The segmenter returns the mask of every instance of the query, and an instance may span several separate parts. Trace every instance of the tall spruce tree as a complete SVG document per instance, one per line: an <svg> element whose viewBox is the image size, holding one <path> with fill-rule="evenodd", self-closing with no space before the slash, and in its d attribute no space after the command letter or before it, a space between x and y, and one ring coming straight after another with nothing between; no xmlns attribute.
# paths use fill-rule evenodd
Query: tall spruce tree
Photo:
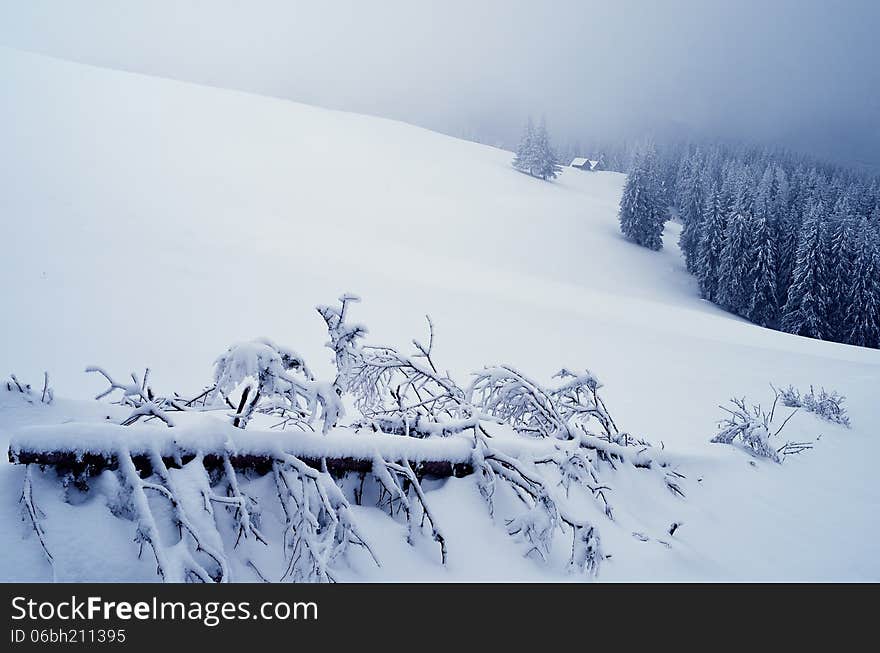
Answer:
<svg viewBox="0 0 880 653"><path fill-rule="evenodd" d="M751 219L737 211L728 221L718 272L718 280L717 303L732 312L745 316L749 307L753 281L751 277L753 262L752 236L750 226Z"/></svg>
<svg viewBox="0 0 880 653"><path fill-rule="evenodd" d="M537 164L537 160L535 144L535 129L531 117L529 117L523 130L513 163L513 167L520 171L531 175Z"/></svg>
<svg viewBox="0 0 880 653"><path fill-rule="evenodd" d="M777 286L774 237L769 222L765 217L759 216L754 218L752 228L752 267L749 273L752 283L749 301L745 317L755 323L765 327L775 327L778 321L779 311L779 303L777 293Z"/></svg>
<svg viewBox="0 0 880 653"><path fill-rule="evenodd" d="M681 207L685 202L685 197L688 191L687 186L690 182L692 176L691 161L691 157L684 155L680 159L675 177L673 192L674 203L677 207Z"/></svg>
<svg viewBox="0 0 880 653"><path fill-rule="evenodd" d="M545 180L555 179L562 170L561 166L557 163L557 157L551 145L549 136L546 125L546 121L542 119L536 132L534 140L535 164L532 174Z"/></svg>
<svg viewBox="0 0 880 653"><path fill-rule="evenodd" d="M755 191L754 216L767 220L768 224L772 223L775 209L775 197L777 190L777 181L774 166L768 164Z"/></svg>
<svg viewBox="0 0 880 653"><path fill-rule="evenodd" d="M742 178L742 165L735 161L727 161L722 171L721 179L718 196L719 209L726 220L733 214L740 179Z"/></svg>
<svg viewBox="0 0 880 653"><path fill-rule="evenodd" d="M880 220L872 221L867 218L862 218L856 233L857 249L853 269L853 284L849 294L849 306L844 322L845 326L844 333L847 342L858 346L880 348Z"/></svg>
<svg viewBox="0 0 880 653"><path fill-rule="evenodd" d="M777 178L777 190L773 208L776 243L777 271L777 293L780 303L784 303L790 286L795 262L800 224L799 216L792 206L792 188L789 177L783 169L777 166L776 174Z"/></svg>
<svg viewBox="0 0 880 653"><path fill-rule="evenodd" d="M705 197L696 264L696 274L700 287L702 296L709 301L716 301L718 292L718 273L722 258L726 228L726 217L722 210L720 192L717 185L713 181L710 185Z"/></svg>
<svg viewBox="0 0 880 653"><path fill-rule="evenodd" d="M703 194L704 179L702 172L702 162L698 151L691 156L689 164L681 172L685 179L679 180L677 205L678 209L678 214L682 224L682 229L679 239L679 246L684 256L687 270L692 273L696 273L698 256L698 244L702 219L704 199Z"/></svg>
<svg viewBox="0 0 880 653"><path fill-rule="evenodd" d="M545 122L543 119L536 129L530 117L524 129L515 157L512 163L513 167L532 176L547 180L556 178L562 169L557 161L557 157L551 146Z"/></svg>
<svg viewBox="0 0 880 653"><path fill-rule="evenodd" d="M640 245L653 250L660 250L662 246L662 234L665 217L656 197L655 181L651 168L652 159L648 154L638 159L627 177L619 207L619 219L621 232L628 239Z"/></svg>
<svg viewBox="0 0 880 653"><path fill-rule="evenodd" d="M751 167L746 165L741 165L738 170L732 186L733 196L734 197L731 209L732 214L738 213L749 218L755 214L756 198L756 182L753 176L753 171Z"/></svg>
<svg viewBox="0 0 880 653"><path fill-rule="evenodd" d="M846 335L845 316L849 312L856 254L856 245L853 221L845 201L839 200L832 219L828 225L825 235L826 243L826 258L830 263L827 283L828 295L826 310L828 322L828 339L846 343Z"/></svg>
<svg viewBox="0 0 880 653"><path fill-rule="evenodd" d="M781 327L786 332L818 339L828 338L827 310L826 305L828 294L827 282L828 276L828 268L823 245L824 219L824 205L820 201L811 207L802 225L792 282L783 312Z"/></svg>

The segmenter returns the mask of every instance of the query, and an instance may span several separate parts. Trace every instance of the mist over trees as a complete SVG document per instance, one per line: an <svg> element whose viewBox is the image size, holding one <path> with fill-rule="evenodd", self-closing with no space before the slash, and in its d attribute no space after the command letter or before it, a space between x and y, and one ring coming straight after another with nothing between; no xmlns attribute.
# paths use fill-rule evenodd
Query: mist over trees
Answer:
<svg viewBox="0 0 880 653"><path fill-rule="evenodd" d="M654 250L662 248L660 233L667 212L676 215L682 226L679 244L687 268L696 278L704 298L759 325L802 336L880 349L880 181L875 177L785 151L740 146L679 144L648 148L625 145L605 150L609 168L629 172L620 207L620 229L628 239Z"/></svg>

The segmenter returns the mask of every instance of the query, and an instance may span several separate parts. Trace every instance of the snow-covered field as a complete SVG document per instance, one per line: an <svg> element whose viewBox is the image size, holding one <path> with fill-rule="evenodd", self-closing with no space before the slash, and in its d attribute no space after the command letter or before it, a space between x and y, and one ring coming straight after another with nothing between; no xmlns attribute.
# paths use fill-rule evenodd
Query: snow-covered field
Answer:
<svg viewBox="0 0 880 653"><path fill-rule="evenodd" d="M567 169L551 184L512 171L511 154L396 122L325 110L280 100L85 66L0 48L0 279L0 370L38 386L48 369L57 398L52 406L30 405L0 388L0 448L29 426L127 415L118 407L87 400L105 388L101 379L82 370L98 364L120 377L150 366L154 386L194 394L211 381L213 360L231 343L265 335L302 353L320 378L332 374L325 325L313 308L351 290L364 298L354 316L370 327L370 341L402 346L424 335L427 312L438 329L435 355L460 383L485 364L508 362L545 381L561 367L592 369L605 384L604 395L617 421L677 459L687 498L677 498L633 473L618 474L612 487L617 519L599 525L606 554L599 580L880 580L880 490L875 463L880 457L880 351L810 340L750 325L701 300L678 255L676 224L667 224L664 250L657 253L624 242L615 218L624 176ZM524 557L525 548L489 519L472 477L433 483L427 490L449 545L449 564L442 567L429 539L410 547L399 524L375 508L355 507L356 515L383 566L354 555L338 572L342 580L580 580L562 568ZM33 486L55 558L54 570L45 562L29 524L20 520L19 498L24 469L4 462L0 466L0 580L153 580L156 565L137 558L132 525L113 516L97 492L77 506L52 499L62 491L42 475ZM787 440L816 441L813 449L777 465L710 441L725 401L735 395L767 404L773 396L769 384L831 387L846 395L853 428L845 429L800 411L785 429ZM672 519L683 524L671 539L666 532ZM245 568L235 569L237 579L256 580Z"/></svg>

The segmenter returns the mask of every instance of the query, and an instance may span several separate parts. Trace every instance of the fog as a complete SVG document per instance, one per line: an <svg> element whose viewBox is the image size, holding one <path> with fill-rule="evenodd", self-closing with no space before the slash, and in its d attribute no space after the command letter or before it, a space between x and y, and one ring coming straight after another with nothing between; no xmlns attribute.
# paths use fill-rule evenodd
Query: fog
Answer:
<svg viewBox="0 0 880 653"><path fill-rule="evenodd" d="M676 1L439 1L323 2L130 0L30 1L3 0L0 10L0 43L89 63L273 95L328 107L385 116L498 145L513 144L527 115L545 116L556 140L604 141L644 135L689 135L783 145L846 163L880 168L880 69L876 42L880 28L880 3L873 0L838 2L792 0L716 2L709 0Z"/></svg>

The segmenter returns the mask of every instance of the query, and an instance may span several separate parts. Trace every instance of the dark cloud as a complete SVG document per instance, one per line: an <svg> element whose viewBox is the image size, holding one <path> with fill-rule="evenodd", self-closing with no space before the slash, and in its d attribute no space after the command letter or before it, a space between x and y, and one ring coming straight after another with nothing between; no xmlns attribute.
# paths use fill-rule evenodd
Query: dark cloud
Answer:
<svg viewBox="0 0 880 653"><path fill-rule="evenodd" d="M880 3L873 0L833 2L798 0L715 2L707 0L673 1L454 1L310 2L268 1L238 2L215 0L205 2L84 0L79 2L9 1L0 11L0 43L107 66L275 95L341 109L377 114L491 142L511 142L527 114L545 115L557 136L585 140L630 136L646 130L674 129L705 135L781 144L852 163L880 164L880 74L876 42L880 27Z"/></svg>

